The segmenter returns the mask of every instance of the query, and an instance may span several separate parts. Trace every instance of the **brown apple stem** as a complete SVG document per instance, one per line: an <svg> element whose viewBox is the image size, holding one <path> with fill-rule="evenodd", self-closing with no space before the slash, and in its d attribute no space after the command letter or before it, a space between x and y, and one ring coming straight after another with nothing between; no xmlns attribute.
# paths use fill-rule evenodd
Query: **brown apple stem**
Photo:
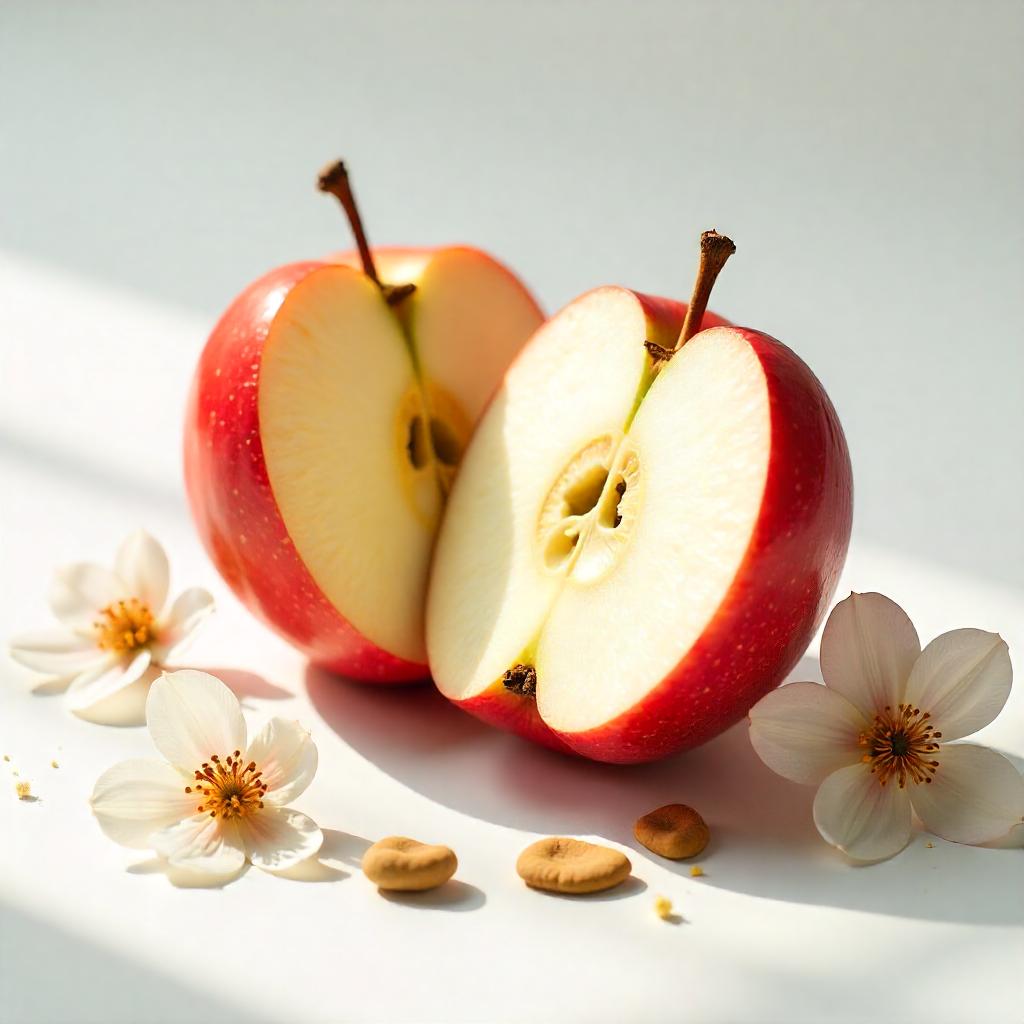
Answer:
<svg viewBox="0 0 1024 1024"><path fill-rule="evenodd" d="M700 243L700 262L698 272L680 335L672 352L678 351L691 337L699 331L715 281L730 256L736 252L736 247L732 240L714 230L702 232Z"/></svg>
<svg viewBox="0 0 1024 1024"><path fill-rule="evenodd" d="M364 273L384 292L386 288L379 279L344 161L338 160L327 166L319 175L317 184L320 191L332 194L338 199L346 214L357 245Z"/></svg>

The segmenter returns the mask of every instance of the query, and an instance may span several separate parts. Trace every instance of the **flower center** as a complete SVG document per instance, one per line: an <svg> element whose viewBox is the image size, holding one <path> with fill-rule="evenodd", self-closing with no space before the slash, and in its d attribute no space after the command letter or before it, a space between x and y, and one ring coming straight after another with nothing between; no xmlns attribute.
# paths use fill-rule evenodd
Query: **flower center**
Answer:
<svg viewBox="0 0 1024 1024"><path fill-rule="evenodd" d="M113 602L101 610L99 620L94 623L97 634L97 643L100 649L123 654L145 646L155 638L155 626L154 617L148 606L135 598Z"/></svg>
<svg viewBox="0 0 1024 1024"><path fill-rule="evenodd" d="M877 774L880 785L884 786L895 777L900 788L905 788L908 779L914 783L930 783L940 763L931 756L941 748L937 741L941 736L929 722L930 714L908 704L899 704L895 711L888 705L882 713L876 715L872 726L859 736L859 744L867 750L861 761L870 765L872 774Z"/></svg>
<svg viewBox="0 0 1024 1024"><path fill-rule="evenodd" d="M185 787L185 793L198 793L203 801L196 807L199 813L208 813L211 817L234 818L245 817L264 807L263 797L269 787L260 779L261 773L253 760L244 766L240 760L241 752L237 750L222 761L217 755L213 755L194 773L196 785Z"/></svg>

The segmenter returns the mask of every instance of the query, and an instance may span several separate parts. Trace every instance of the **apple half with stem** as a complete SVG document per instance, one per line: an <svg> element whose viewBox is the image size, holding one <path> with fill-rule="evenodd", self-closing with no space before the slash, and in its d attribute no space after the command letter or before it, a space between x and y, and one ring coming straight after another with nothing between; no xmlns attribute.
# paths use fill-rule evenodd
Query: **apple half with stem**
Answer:
<svg viewBox="0 0 1024 1024"><path fill-rule="evenodd" d="M611 763L646 762L708 740L742 717L763 694L778 684L803 654L828 605L847 551L852 517L852 476L847 446L834 408L817 378L789 348L761 332L730 326L705 312L713 279L735 247L723 236L708 231L702 238L701 268L689 307L616 287L599 288L575 300L541 328L512 364L473 437L448 503L436 548L427 605L427 648L435 683L450 700L487 721L547 745Z"/></svg>
<svg viewBox="0 0 1024 1024"><path fill-rule="evenodd" d="M446 493L474 424L510 362L544 317L518 278L484 252L466 247L370 250L343 164L338 163L321 175L320 188L338 196L349 217L359 252L283 266L254 282L234 301L214 329L199 362L188 407L185 435L185 476L190 505L203 542L221 574L248 607L317 664L362 681L397 682L427 678L423 616L429 562Z"/></svg>

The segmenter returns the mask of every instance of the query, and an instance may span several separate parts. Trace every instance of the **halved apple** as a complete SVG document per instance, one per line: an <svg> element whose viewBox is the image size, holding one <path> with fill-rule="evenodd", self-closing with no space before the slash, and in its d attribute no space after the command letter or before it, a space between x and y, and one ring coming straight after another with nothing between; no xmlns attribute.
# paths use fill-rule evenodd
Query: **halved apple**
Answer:
<svg viewBox="0 0 1024 1024"><path fill-rule="evenodd" d="M427 605L427 647L434 680L447 697L481 718L548 745L612 762L646 761L704 742L738 719L800 658L830 600L846 551L851 525L852 487L848 451L836 414L818 380L793 352L763 333L732 327L707 313L703 330L672 353L687 307L618 288L602 288L580 297L542 327L512 365L468 448L439 533Z"/></svg>
<svg viewBox="0 0 1024 1024"><path fill-rule="evenodd" d="M543 318L527 290L507 269L482 252L462 246L437 249L392 249L371 254L371 274L354 253L279 268L253 284L236 299L214 330L200 359L187 416L185 454L187 490L201 537L223 577L252 610L317 663L357 679L391 682L427 677L423 611L429 562L444 499L475 421L514 355Z"/></svg>

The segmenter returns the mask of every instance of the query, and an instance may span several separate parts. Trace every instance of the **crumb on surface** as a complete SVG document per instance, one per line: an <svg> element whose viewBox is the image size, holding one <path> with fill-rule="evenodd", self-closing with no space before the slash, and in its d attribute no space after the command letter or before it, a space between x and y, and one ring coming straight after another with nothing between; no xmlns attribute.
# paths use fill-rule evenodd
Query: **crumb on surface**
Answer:
<svg viewBox="0 0 1024 1024"><path fill-rule="evenodd" d="M655 900L654 907L656 913L662 920L666 920L672 915L673 906L672 901L663 896L658 896Z"/></svg>
<svg viewBox="0 0 1024 1024"><path fill-rule="evenodd" d="M51 767L55 769L59 768L59 764L56 760L52 760L51 763Z"/></svg>
<svg viewBox="0 0 1024 1024"><path fill-rule="evenodd" d="M31 798L31 784L27 781L18 781L15 788L17 795L20 800L26 800Z"/></svg>
<svg viewBox="0 0 1024 1024"><path fill-rule="evenodd" d="M10 755L4 753L3 758L4 762L8 762L11 760Z"/></svg>
<svg viewBox="0 0 1024 1024"><path fill-rule="evenodd" d="M926 848L930 849L934 849L934 845L931 841L927 841L929 842L926 842Z"/></svg>
<svg viewBox="0 0 1024 1024"><path fill-rule="evenodd" d="M704 869L698 865L694 865L690 871L691 877L700 877L704 875Z"/></svg>

